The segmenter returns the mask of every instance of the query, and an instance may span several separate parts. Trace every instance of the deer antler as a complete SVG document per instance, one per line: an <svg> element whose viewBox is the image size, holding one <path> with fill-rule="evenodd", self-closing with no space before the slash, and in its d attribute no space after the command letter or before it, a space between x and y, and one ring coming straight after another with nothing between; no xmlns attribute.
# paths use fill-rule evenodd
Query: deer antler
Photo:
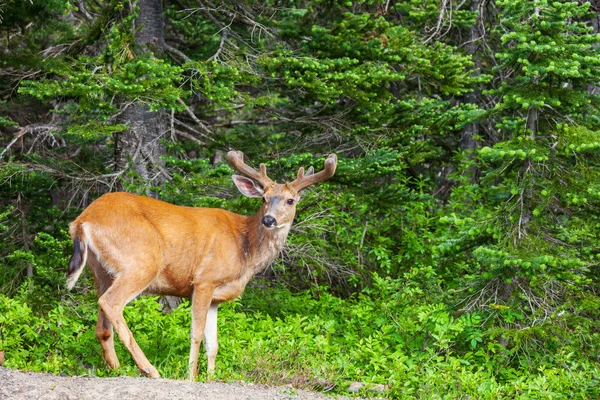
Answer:
<svg viewBox="0 0 600 400"><path fill-rule="evenodd" d="M263 188L265 188L275 183L267 176L265 164L261 163L260 166L260 172L257 171L243 162L243 153L239 151L228 151L227 157L231 165L240 172L245 175L259 183Z"/></svg>
<svg viewBox="0 0 600 400"><path fill-rule="evenodd" d="M315 174L305 176L303 167L300 168L298 172L297 179L293 181L290 185L297 191L303 190L305 188L318 182L326 180L330 178L334 175L337 165L337 156L331 153L325 161L325 166L323 170Z"/></svg>

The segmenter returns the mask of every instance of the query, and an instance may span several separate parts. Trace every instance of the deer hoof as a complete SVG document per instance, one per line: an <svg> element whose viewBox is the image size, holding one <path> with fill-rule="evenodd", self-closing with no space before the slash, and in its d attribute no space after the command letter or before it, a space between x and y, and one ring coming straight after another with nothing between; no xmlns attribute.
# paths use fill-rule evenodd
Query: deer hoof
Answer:
<svg viewBox="0 0 600 400"><path fill-rule="evenodd" d="M160 375L156 368L155 368L151 366L151 367L143 369L142 372L147 376L151 378L159 378L160 376Z"/></svg>

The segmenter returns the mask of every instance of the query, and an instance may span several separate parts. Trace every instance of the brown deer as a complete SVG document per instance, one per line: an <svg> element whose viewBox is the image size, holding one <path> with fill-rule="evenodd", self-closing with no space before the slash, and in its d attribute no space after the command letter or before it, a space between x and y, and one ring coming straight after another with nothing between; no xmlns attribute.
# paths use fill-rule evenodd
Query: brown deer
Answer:
<svg viewBox="0 0 600 400"><path fill-rule="evenodd" d="M199 347L204 335L209 372L213 372L217 350L217 311L219 303L239 297L252 276L266 268L282 249L295 216L297 203L304 188L334 176L338 158L333 154L326 159L324 170L314 175L312 167L305 173L301 167L294 181L278 184L267 177L265 164L260 164L260 173L244 163L242 152L229 151L228 159L232 166L253 180L233 174L233 181L243 195L264 199L259 212L252 216L243 216L221 209L184 207L129 193L107 193L91 203L69 227L74 246L68 269L67 287L71 290L87 263L93 273L99 297L98 319L95 333L103 349L104 358L110 369L118 368L119 362L115 352L113 329L130 352L140 371L151 377L159 377L159 372L149 361L136 342L123 317L122 311L127 303L143 292L153 294L191 297L192 316L189 364L189 380L195 380Z"/></svg>

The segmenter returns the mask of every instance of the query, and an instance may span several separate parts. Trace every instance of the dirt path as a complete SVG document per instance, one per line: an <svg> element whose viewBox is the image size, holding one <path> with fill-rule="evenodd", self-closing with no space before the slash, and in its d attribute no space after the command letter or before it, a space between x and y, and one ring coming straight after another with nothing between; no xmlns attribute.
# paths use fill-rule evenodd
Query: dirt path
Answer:
<svg viewBox="0 0 600 400"><path fill-rule="evenodd" d="M271 387L240 382L236 383L224 383L220 382L204 383L192 383L184 381L127 377L111 378L94 378L64 377L40 373L22 372L0 367L0 400L28 400L32 399L47 400L95 400L99 399L142 400L164 399L168 400L187 399L230 400L302 399L315 400L332 399L321 394L284 387Z"/></svg>

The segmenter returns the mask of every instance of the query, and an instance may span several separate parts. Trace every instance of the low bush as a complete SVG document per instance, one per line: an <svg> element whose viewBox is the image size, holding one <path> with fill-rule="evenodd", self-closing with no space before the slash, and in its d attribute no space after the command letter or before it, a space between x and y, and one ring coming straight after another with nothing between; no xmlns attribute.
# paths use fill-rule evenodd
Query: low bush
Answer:
<svg viewBox="0 0 600 400"><path fill-rule="evenodd" d="M250 288L241 300L220 305L219 318L219 353L217 358L216 379L227 381L239 379L268 384L292 384L296 387L317 390L333 390L342 393L349 381L385 384L391 397L453 398L468 396L479 398L595 398L600 397L599 366L576 349L579 343L566 341L556 345L552 354L542 350L529 353L527 359L515 350L501 345L493 329L489 329L480 313L467 313L456 317L446 304L424 298L420 277L405 282L374 276L374 287L349 299L341 299L318 289L295 294L281 288ZM46 312L38 313L27 305L27 286L12 298L0 294L0 348L6 351L6 367L72 375L116 376L140 374L126 349L116 340L121 366L118 371L109 371L102 359L100 346L93 333L97 310L92 294L80 294L57 301ZM125 317L139 345L165 378L186 379L189 348L190 306L187 300L170 314L164 314L155 297L141 297L125 309ZM200 356L200 372L206 369L205 356ZM205 380L205 374L201 372L198 379Z"/></svg>

